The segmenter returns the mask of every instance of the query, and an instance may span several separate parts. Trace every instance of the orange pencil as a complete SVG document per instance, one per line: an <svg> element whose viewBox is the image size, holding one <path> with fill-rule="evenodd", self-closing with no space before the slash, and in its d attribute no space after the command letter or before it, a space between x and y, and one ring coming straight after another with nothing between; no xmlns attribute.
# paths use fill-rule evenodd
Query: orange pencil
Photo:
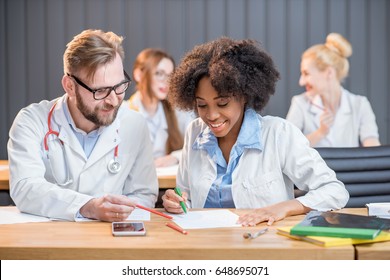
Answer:
<svg viewBox="0 0 390 280"><path fill-rule="evenodd" d="M189 233L180 227L174 224L170 223L166 223L166 227L167 226L183 234L187 234Z"/></svg>
<svg viewBox="0 0 390 280"><path fill-rule="evenodd" d="M173 217L160 212L153 209L148 208L141 205L138 205L137 203L136 207L150 212L155 214L159 215L168 219L173 219Z"/></svg>

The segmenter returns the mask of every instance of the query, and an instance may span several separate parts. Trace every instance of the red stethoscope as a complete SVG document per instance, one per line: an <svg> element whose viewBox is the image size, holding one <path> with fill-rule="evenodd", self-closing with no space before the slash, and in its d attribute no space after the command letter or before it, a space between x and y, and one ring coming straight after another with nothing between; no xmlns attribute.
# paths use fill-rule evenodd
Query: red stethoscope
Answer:
<svg viewBox="0 0 390 280"><path fill-rule="evenodd" d="M44 148L46 151L50 162L49 154L47 153L49 152L48 137L51 135L55 135L58 139L59 135L59 132L52 129L51 122L53 112L57 104L57 103L58 102L54 103L49 112L48 117L48 132L45 134L44 139ZM118 161L118 144L115 148L114 153L114 158L109 161L107 168L111 174L115 174L119 172L121 168L121 164ZM66 180L64 183L60 183L56 180L58 185L65 186L73 182L73 181L70 177L68 164L67 159L67 158L64 154L65 160L65 168L67 171ZM60 139L59 141L60 141L63 152L65 155L65 151L63 147L63 143Z"/></svg>

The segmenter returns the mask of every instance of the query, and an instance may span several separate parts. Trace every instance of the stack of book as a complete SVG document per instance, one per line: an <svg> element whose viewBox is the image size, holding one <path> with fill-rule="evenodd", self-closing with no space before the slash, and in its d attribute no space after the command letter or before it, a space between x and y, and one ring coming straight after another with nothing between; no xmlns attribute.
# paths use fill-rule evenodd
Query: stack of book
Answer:
<svg viewBox="0 0 390 280"><path fill-rule="evenodd" d="M390 240L390 220L376 217L332 212L312 211L306 215L304 220L298 224L292 227L284 227L278 228L278 233L285 236L295 239L310 242L314 244L326 247L356 244L370 243Z"/></svg>

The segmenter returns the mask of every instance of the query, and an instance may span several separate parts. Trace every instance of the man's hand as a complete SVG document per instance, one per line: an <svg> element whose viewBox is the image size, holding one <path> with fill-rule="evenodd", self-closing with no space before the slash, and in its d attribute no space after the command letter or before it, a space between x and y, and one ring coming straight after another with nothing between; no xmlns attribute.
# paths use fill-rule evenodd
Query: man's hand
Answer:
<svg viewBox="0 0 390 280"><path fill-rule="evenodd" d="M80 208L80 213L83 217L95 219L103 221L112 222L122 221L127 219L127 218L135 208L136 203L132 201L127 197L122 195L116 195L108 194L102 197L92 199Z"/></svg>

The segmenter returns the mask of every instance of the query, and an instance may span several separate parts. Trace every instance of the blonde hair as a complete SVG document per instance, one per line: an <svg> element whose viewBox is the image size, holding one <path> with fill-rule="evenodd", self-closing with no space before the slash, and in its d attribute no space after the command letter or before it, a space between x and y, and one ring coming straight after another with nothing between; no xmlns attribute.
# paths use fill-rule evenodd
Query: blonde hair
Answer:
<svg viewBox="0 0 390 280"><path fill-rule="evenodd" d="M333 67L336 71L337 77L340 82L348 75L349 69L349 62L347 58L352 55L352 46L348 40L341 35L337 33L330 33L326 38L325 44L321 44L315 45L307 49L302 55L302 59L308 58L313 60L317 68L321 71L325 70L329 66Z"/></svg>
<svg viewBox="0 0 390 280"><path fill-rule="evenodd" d="M98 67L114 60L118 53L123 62L124 56L124 52L122 44L123 37L119 36L112 32L104 32L101 30L96 30L88 29L75 36L68 44L63 57L64 69L64 73L72 74L76 75L80 69L87 70L87 78L92 78Z"/></svg>

